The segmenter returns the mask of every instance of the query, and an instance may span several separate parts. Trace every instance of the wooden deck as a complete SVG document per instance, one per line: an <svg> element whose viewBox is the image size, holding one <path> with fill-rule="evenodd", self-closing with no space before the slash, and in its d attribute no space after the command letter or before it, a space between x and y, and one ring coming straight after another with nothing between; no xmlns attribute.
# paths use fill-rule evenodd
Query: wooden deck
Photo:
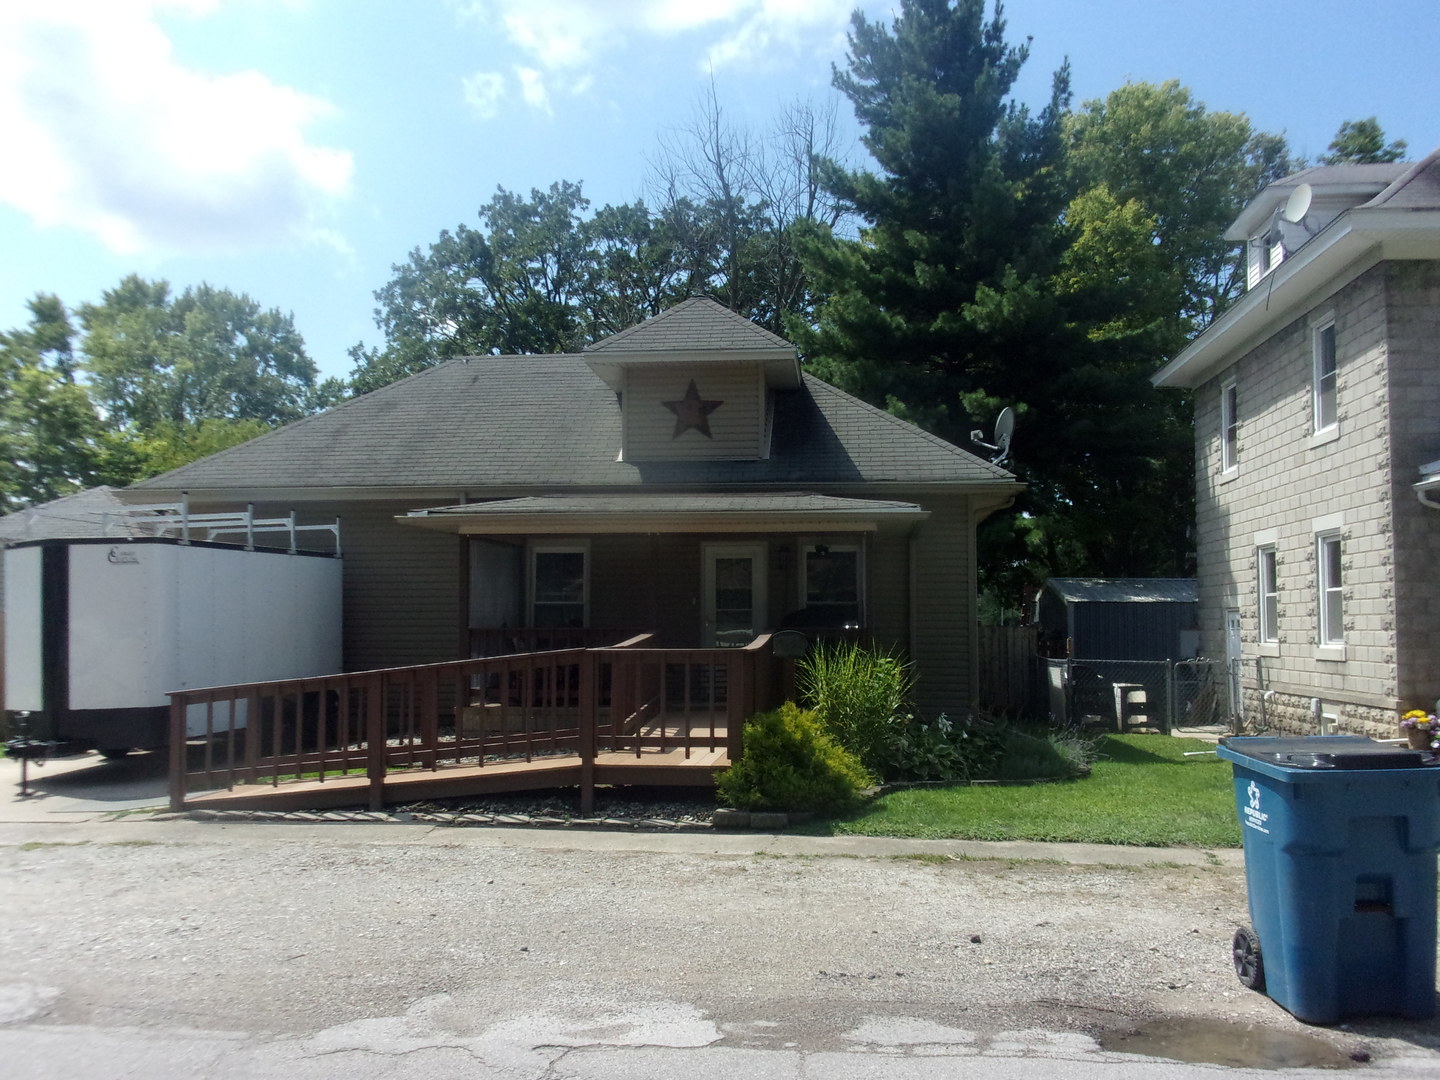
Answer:
<svg viewBox="0 0 1440 1080"><path fill-rule="evenodd" d="M606 648L574 648L274 683L212 688L171 694L171 809L331 809L365 805L378 810L387 804L577 786L583 811L591 809L596 785L713 786L716 774L738 758L744 718L775 703L778 667L765 636L743 649L673 650L648 648L648 635Z"/></svg>

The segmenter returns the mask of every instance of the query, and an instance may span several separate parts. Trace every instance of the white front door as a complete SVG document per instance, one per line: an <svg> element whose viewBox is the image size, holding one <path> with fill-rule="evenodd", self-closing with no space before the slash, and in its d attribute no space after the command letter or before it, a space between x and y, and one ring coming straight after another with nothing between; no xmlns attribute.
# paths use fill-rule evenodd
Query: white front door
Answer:
<svg viewBox="0 0 1440 1080"><path fill-rule="evenodd" d="M1243 718L1242 667L1243 648L1241 634L1241 620L1239 608L1225 609L1225 640L1227 675L1227 683L1229 690L1229 710L1231 717Z"/></svg>
<svg viewBox="0 0 1440 1080"><path fill-rule="evenodd" d="M703 545L703 643L708 647L740 647L746 645L765 628L767 620L766 602L767 590L767 551L765 543L726 543Z"/></svg>

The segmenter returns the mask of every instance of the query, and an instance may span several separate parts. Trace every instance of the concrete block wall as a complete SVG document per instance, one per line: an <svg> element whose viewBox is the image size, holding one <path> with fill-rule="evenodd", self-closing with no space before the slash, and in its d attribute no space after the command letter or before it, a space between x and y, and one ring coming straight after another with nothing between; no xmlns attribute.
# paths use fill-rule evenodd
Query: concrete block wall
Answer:
<svg viewBox="0 0 1440 1080"><path fill-rule="evenodd" d="M1317 697L1340 714L1338 730L1392 730L1399 693L1395 635L1395 571L1391 540L1397 491L1392 481L1387 275L1384 263L1358 276L1243 356L1196 391L1197 525L1202 646L1208 655L1224 656L1224 610L1239 608L1244 656L1261 660L1266 687L1274 692L1265 707L1271 730L1314 730L1312 703ZM1319 595L1315 524L1325 517L1341 521L1345 643L1342 657L1318 647ZM1338 433L1315 433L1312 408L1313 332L1333 317L1336 329ZM1277 645L1259 643L1257 533L1275 542L1279 609ZM1233 377L1238 391L1238 467L1229 474L1220 473L1220 388ZM1253 676L1247 718L1259 713Z"/></svg>

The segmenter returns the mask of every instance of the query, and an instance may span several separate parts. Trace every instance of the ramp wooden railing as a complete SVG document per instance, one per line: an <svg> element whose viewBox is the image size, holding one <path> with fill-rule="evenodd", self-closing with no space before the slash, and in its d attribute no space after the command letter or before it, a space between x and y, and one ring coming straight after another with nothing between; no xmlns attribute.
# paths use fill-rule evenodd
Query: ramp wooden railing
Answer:
<svg viewBox="0 0 1440 1080"><path fill-rule="evenodd" d="M378 810L386 801L386 778L402 771L482 770L495 765L579 758L582 805L592 802L597 758L622 752L638 759L679 751L682 762L703 748L731 762L739 757L744 718L777 703L776 667L767 634L742 649L667 649L650 647L651 636L642 634L604 648L569 648L298 679L171 692L170 807L180 811L192 791L339 782L352 789L363 776L369 805Z"/></svg>

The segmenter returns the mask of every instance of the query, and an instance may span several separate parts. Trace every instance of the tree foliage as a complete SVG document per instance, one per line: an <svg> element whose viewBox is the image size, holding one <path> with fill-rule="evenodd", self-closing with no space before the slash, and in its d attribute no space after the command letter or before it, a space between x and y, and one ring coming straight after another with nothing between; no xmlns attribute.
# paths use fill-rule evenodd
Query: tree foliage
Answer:
<svg viewBox="0 0 1440 1080"><path fill-rule="evenodd" d="M130 275L95 303L79 306L79 331L60 298L42 293L29 301L29 325L0 334L0 500L7 511L97 484L125 484L223 449L339 400L342 390L336 379L320 383L291 317L274 310L264 311L248 297L203 284L172 297L168 283Z"/></svg>
<svg viewBox="0 0 1440 1080"><path fill-rule="evenodd" d="M789 313L808 314L809 291L795 245L795 230L802 221L841 222L842 209L819 182L817 155L837 152L834 114L800 103L783 111L768 138L757 138L729 123L712 89L690 122L666 135L649 170L653 201L604 206L593 212L580 184L561 180L526 197L502 188L478 210L478 228L461 224L392 268L393 278L376 293L375 322L386 338L382 347L353 346L351 390L361 394L457 355L569 352L635 324L688 297L705 294L777 332Z"/></svg>
<svg viewBox="0 0 1440 1080"><path fill-rule="evenodd" d="M1050 573L1141 575L1185 573L1192 451L1187 402L1154 390L1147 379L1163 358L1229 302L1237 285L1221 232L1256 188L1291 166L1283 140L1254 133L1244 117L1206 112L1179 84L1129 86L1068 116L1068 70L1055 72L1050 101L1036 115L1008 98L1028 48L1007 44L1002 11L979 0L905 0L890 27L853 16L846 69L835 72L835 85L851 100L879 172L828 169L830 189L855 208L863 224L857 241L814 229L804 249L813 286L825 296L812 325L792 324L792 334L819 375L962 446L1006 404L1018 412L1014 471L1030 485L1013 515L989 521L981 536L989 585L1019 594Z"/></svg>
<svg viewBox="0 0 1440 1080"><path fill-rule="evenodd" d="M1329 153L1320 159L1325 165L1388 163L1404 160L1408 145L1405 140L1395 140L1386 144L1385 134L1376 117L1372 116L1366 119L1343 122L1328 147Z"/></svg>

